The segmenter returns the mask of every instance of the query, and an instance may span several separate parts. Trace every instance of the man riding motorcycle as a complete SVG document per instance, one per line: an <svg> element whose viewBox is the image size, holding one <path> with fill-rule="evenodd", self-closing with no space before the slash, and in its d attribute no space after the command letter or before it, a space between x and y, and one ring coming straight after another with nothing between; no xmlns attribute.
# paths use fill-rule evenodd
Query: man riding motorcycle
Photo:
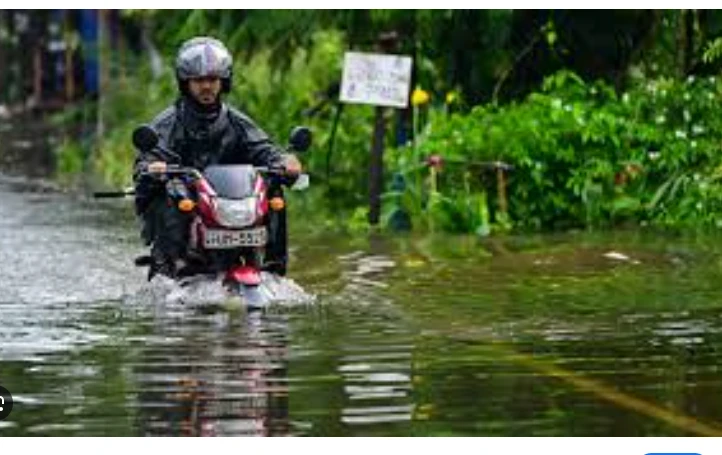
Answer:
<svg viewBox="0 0 722 455"><path fill-rule="evenodd" d="M202 170L212 164L250 164L255 166L284 167L290 176L301 174L301 164L293 154L284 154L249 117L223 102L221 97L232 89L232 57L223 43L211 37L196 37L185 42L178 52L175 63L175 72L180 95L176 102L161 113L150 124L160 138L159 153L138 152L134 169L136 213L141 217L143 224L142 237L151 248L151 277L157 272L174 278L185 263L185 254L191 217L166 200L163 184L158 177L166 171L168 157L164 157L160 149L176 151L182 161L178 164Z"/></svg>

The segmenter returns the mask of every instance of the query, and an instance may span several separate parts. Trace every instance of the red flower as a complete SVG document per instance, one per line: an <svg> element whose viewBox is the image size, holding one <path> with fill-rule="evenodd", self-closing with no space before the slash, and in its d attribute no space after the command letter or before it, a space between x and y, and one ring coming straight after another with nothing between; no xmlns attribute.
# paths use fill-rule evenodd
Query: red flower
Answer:
<svg viewBox="0 0 722 455"><path fill-rule="evenodd" d="M625 185L628 181L628 176L626 172L624 171L620 171L615 174L615 186L620 186Z"/></svg>
<svg viewBox="0 0 722 455"><path fill-rule="evenodd" d="M443 166L443 159L441 155L435 154L436 155L432 155L427 158L426 163L429 167L432 167L440 171Z"/></svg>

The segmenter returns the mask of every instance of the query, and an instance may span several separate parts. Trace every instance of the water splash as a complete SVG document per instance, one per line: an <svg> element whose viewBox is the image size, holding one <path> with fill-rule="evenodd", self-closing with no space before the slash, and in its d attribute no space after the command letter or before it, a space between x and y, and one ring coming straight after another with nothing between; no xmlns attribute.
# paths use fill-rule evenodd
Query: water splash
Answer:
<svg viewBox="0 0 722 455"><path fill-rule="evenodd" d="M157 276L149 283L139 289L137 293L126 297L125 302L131 304L157 304L171 306L201 307L206 306L235 306L244 307L254 303L249 301L249 294L241 294L237 292L232 292L223 284L221 277L192 277L179 282L163 276ZM264 304L259 306L288 306L313 304L316 300L316 296L308 293L292 279L262 272L261 277L261 283L253 292L253 299L259 299Z"/></svg>

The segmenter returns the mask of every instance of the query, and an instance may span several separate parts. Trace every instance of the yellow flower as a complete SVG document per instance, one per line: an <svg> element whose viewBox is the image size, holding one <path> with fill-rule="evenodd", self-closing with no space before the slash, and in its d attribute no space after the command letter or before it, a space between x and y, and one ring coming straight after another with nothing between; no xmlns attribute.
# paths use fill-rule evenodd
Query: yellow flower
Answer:
<svg viewBox="0 0 722 455"><path fill-rule="evenodd" d="M413 106L420 106L428 103L430 99L429 93L420 88L416 88L413 92L411 101Z"/></svg>
<svg viewBox="0 0 722 455"><path fill-rule="evenodd" d="M457 92L455 91L451 91L447 93L446 98L446 104L449 105L453 104L457 101L459 97Z"/></svg>

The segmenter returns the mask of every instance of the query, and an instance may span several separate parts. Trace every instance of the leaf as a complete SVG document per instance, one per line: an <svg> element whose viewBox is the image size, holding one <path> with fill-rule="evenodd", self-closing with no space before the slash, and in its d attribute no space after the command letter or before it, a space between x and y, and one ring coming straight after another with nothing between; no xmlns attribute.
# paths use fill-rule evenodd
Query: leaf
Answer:
<svg viewBox="0 0 722 455"><path fill-rule="evenodd" d="M617 198L613 201L612 205L612 209L614 213L621 212L632 212L636 211L641 207L640 199L625 195Z"/></svg>
<svg viewBox="0 0 722 455"><path fill-rule="evenodd" d="M670 186L675 182L677 176L675 175L667 180L656 190L654 195L651 201L647 204L648 210L654 210L662 199Z"/></svg>
<svg viewBox="0 0 722 455"><path fill-rule="evenodd" d="M722 54L722 37L718 37L708 43L702 57L703 61L708 64L718 59Z"/></svg>
<svg viewBox="0 0 722 455"><path fill-rule="evenodd" d="M549 47L553 48L557 40L557 34L555 30L548 30L546 33L546 39L549 46Z"/></svg>

